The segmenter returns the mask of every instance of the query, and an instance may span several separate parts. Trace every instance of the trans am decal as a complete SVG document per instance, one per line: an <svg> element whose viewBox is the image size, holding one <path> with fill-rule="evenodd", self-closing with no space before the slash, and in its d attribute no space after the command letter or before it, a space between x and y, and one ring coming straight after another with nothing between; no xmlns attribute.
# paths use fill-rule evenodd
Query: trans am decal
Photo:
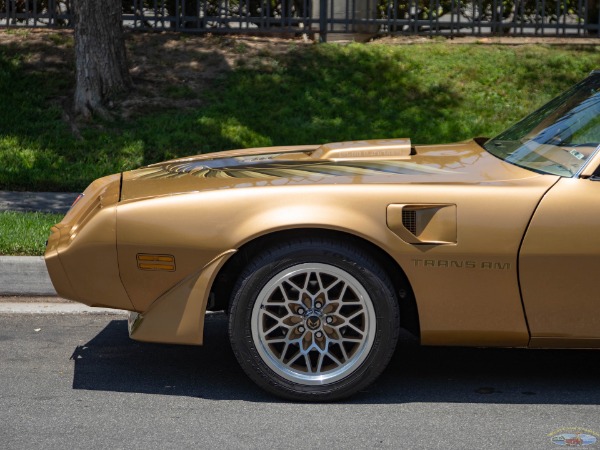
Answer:
<svg viewBox="0 0 600 450"><path fill-rule="evenodd" d="M455 174L457 171L450 171L412 162L407 160L381 161L341 161L317 160L310 158L309 153L303 152L294 154L284 153L246 156L208 160L188 160L160 163L138 170L135 179L177 178L190 175L201 178L286 178L320 176L363 176L389 174L403 174L408 175L421 174Z"/></svg>

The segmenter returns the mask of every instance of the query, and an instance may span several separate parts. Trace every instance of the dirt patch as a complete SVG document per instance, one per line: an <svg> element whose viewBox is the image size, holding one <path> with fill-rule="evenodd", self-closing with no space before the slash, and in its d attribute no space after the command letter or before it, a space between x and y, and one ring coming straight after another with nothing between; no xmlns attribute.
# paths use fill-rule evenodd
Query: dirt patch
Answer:
<svg viewBox="0 0 600 450"><path fill-rule="evenodd" d="M256 67L267 63L273 58L298 47L313 44L299 39L287 39L268 37L219 36L209 35L190 35L167 32L156 33L128 32L125 36L131 75L134 83L134 90L122 99L118 99L109 106L113 113L123 118L127 118L153 110L194 108L202 105L201 95L204 90L210 88L212 82L237 66ZM74 86L74 65L73 30L15 29L0 31L0 47L6 52L18 55L26 71L52 73L70 81ZM72 94L72 89L61 97L52 99L64 109L68 121Z"/></svg>

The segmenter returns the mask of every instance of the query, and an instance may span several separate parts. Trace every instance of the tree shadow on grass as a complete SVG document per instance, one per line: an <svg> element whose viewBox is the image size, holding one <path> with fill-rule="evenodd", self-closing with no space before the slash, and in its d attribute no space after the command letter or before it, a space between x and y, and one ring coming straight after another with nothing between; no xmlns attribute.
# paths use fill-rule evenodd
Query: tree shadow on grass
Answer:
<svg viewBox="0 0 600 450"><path fill-rule="evenodd" d="M449 52L447 46L418 47L412 54L409 47L352 44L348 46L324 45L296 48L286 53L239 60L234 71L219 80L204 95L205 107L178 115L177 121L164 120L168 135L178 135L178 156L237 148L277 145L312 144L352 140L409 137L413 143L424 144L452 142L483 135L492 136L534 109L543 102L581 78L594 57L593 49L577 49L582 58L576 60L563 51L552 52L543 48L524 48L517 50L491 48L489 57L485 48L466 46ZM152 162L173 156L159 147L147 147L144 155L145 161ZM553 69L550 74L539 68L544 57ZM498 54L502 61L492 61Z"/></svg>
<svg viewBox="0 0 600 450"><path fill-rule="evenodd" d="M386 404L424 402L502 404L600 404L600 388L597 382L597 375L600 365L593 351L569 350L541 350L420 347L404 342L399 347L386 371L372 386L349 399L347 403L366 404ZM242 400L258 402L279 401L274 397L263 392L247 378L233 356L227 336L227 317L223 314L212 314L207 320L205 330L205 347L194 347L140 343L128 339L126 320L114 320L89 342L76 348L73 354L74 366L73 389L185 396L221 400Z"/></svg>
<svg viewBox="0 0 600 450"><path fill-rule="evenodd" d="M0 41L0 189L80 191L100 176L172 158L229 149L273 145L317 144L348 140L408 137L415 143L443 143L496 133L535 107L550 93L558 93L593 66L594 52L577 48L577 58L567 51L536 47L508 48L433 44L429 46L341 45L305 45L291 42L254 48L251 39L245 42L227 37L193 37L171 33L157 35L136 33L127 38L136 90L133 95L119 99L114 122L97 121L80 126L81 139L75 138L64 119L60 101L68 101L73 82L72 63L67 57L72 51L61 37L12 48Z"/></svg>
<svg viewBox="0 0 600 450"><path fill-rule="evenodd" d="M121 101L123 120L80 124L81 140L73 135L64 119L61 103L68 102L73 82L71 48L57 51L52 40L36 42L22 48L0 47L0 92L3 96L0 136L0 189L81 190L95 178L171 158L228 149L259 146L305 144L357 139L414 136L422 141L433 135L445 139L455 137L450 114L461 105L461 99L443 79L434 85L423 86L413 65L402 61L384 48L325 46L307 46L279 53L257 52L236 56L237 70L232 72L225 57L235 50L225 41L206 41L205 45L215 44L215 50L196 46L177 35L141 37L135 34L130 41L132 72L138 90ZM45 46L52 57L44 71Z"/></svg>
<svg viewBox="0 0 600 450"><path fill-rule="evenodd" d="M150 162L144 156L145 149L160 149L161 156L176 156L183 135L197 141L195 126L190 128L189 121L180 120L182 104L187 113L200 104L199 98L203 90L211 86L205 75L216 67L226 73L229 65L220 54L202 46L185 50L177 47L176 43L185 39L179 35L137 35L132 40L132 73L137 86L129 96L115 99L114 117L112 121L73 122L70 112L74 85L74 67L72 42L67 32L41 33L25 34L19 40L10 34L2 35L7 41L0 41L0 97L2 101L0 109L0 189L8 190L69 191L81 191L94 179L108 174L135 168ZM57 42L56 35L68 43Z"/></svg>
<svg viewBox="0 0 600 450"><path fill-rule="evenodd" d="M336 141L415 136L416 140L433 135L442 139L452 136L450 129L440 137L440 124L449 122L452 110L460 107L462 99L443 78L434 86L424 86L412 64L401 60L393 53L388 55L385 48L357 46L344 47L334 46L319 46L299 49L273 60L264 59L258 67L240 68L229 76L215 92L216 96L198 120L207 130L206 135L229 136L238 146L263 145L315 144ZM246 130L247 135L239 134L239 130Z"/></svg>

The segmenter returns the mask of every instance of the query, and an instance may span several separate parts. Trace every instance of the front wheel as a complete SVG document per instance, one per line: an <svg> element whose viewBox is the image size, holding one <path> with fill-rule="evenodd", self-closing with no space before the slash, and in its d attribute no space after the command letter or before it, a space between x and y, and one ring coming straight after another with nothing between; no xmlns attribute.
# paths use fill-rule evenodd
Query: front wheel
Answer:
<svg viewBox="0 0 600 450"><path fill-rule="evenodd" d="M331 240L298 240L281 245L263 253L253 260L242 274L234 290L229 329L233 350L243 369L257 384L268 391L284 398L296 400L329 401L344 398L365 387L377 378L386 366L395 348L399 330L399 308L393 287L387 275L373 259L356 249Z"/></svg>

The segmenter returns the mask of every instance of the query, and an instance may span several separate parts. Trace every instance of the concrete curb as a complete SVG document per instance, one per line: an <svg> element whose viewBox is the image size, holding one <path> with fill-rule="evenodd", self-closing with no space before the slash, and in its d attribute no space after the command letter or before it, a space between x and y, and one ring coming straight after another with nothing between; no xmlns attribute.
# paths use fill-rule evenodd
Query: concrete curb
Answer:
<svg viewBox="0 0 600 450"><path fill-rule="evenodd" d="M128 311L104 308L94 308L82 304L72 303L51 303L47 302L27 303L0 303L0 314L56 314L60 315L75 314L100 315L115 315L126 316Z"/></svg>
<svg viewBox="0 0 600 450"><path fill-rule="evenodd" d="M58 296L52 284L45 265L44 258L40 256L0 256L0 296L10 296L14 295L23 296Z"/></svg>

